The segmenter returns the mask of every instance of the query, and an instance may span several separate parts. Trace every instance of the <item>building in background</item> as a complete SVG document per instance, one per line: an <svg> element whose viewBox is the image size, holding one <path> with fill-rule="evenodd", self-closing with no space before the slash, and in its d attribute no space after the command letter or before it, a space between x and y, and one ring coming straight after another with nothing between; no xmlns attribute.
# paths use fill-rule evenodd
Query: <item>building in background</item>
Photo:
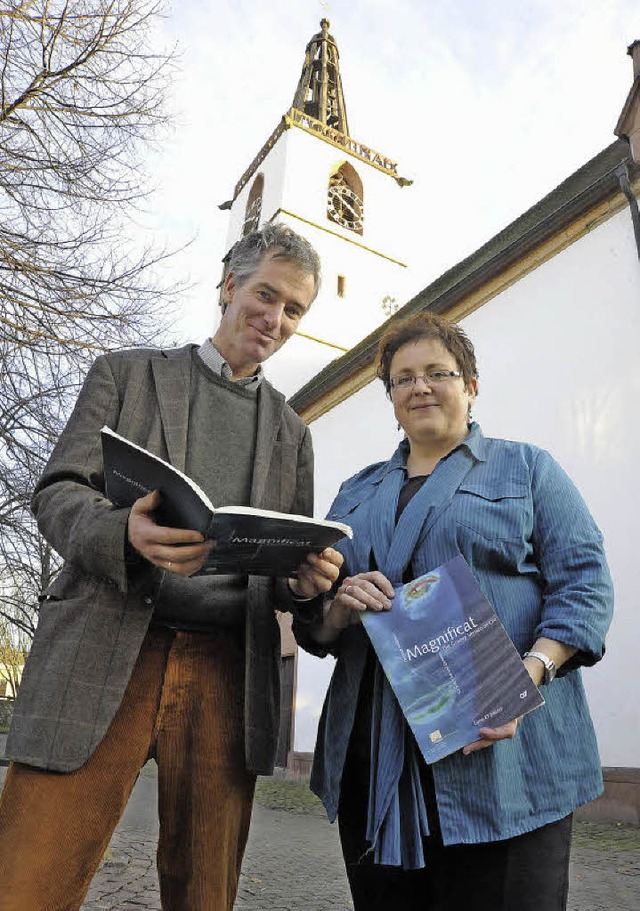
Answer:
<svg viewBox="0 0 640 911"><path fill-rule="evenodd" d="M605 660L584 675L605 771L606 794L588 808L589 814L640 823L640 729L637 716L637 663L640 650L638 528L640 493L637 482L637 452L640 446L637 412L640 399L640 238L640 41L628 48L634 62L634 81L615 130L618 139L478 250L438 278L399 311L394 320L427 309L460 321L475 344L480 372L479 396L473 410L486 435L531 442L550 450L578 486L603 532L616 592L616 609ZM346 354L328 366L292 397L291 404L312 427L316 457L316 496L318 515L326 511L341 481L369 463L388 458L399 440L392 409L374 372L374 360L381 327ZM299 655L298 710L299 730L307 734L298 751L310 751L323 694L319 679L330 671L330 663Z"/></svg>
<svg viewBox="0 0 640 911"><path fill-rule="evenodd" d="M407 278L403 256L403 210L407 193L401 189L412 182L400 176L395 162L351 137L340 71L338 46L329 31L329 21L323 18L320 31L312 37L306 48L303 67L291 107L237 182L232 198L222 206L231 211L226 252L245 234L267 221L282 221L309 239L320 255L324 272L321 293L302 323L301 331L267 364L266 373L271 379L280 360L287 363L286 379L273 378L276 386L289 395L338 355L352 347L384 321L402 297ZM290 380L292 361L298 368Z"/></svg>

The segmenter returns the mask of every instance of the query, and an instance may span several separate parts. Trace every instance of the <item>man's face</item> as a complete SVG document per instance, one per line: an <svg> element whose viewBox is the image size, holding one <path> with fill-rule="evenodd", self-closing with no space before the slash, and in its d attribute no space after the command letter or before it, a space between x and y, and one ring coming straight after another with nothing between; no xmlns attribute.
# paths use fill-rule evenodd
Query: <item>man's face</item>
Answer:
<svg viewBox="0 0 640 911"><path fill-rule="evenodd" d="M257 269L242 285L238 285L232 271L227 275L224 285L224 299L227 306L213 341L231 369L234 379L254 374L258 366L278 350L295 332L302 317L312 302L315 288L313 275L302 271L294 264L284 259L276 258L271 252L264 255Z"/></svg>

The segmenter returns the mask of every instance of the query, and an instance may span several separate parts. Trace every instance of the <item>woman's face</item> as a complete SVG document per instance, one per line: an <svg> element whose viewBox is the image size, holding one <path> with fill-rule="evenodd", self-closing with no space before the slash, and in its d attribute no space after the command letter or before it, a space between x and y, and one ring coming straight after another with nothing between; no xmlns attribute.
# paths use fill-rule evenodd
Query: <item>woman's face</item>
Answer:
<svg viewBox="0 0 640 911"><path fill-rule="evenodd" d="M474 379L467 389L462 377L450 377L438 383L430 383L424 378L426 374L460 370L456 360L439 339L424 338L403 345L393 356L390 367L390 377L392 382L402 376L420 377L414 384L407 387L391 389L391 397L396 417L410 440L419 443L435 443L440 447L448 444L452 448L468 435L468 411L475 397L477 384Z"/></svg>

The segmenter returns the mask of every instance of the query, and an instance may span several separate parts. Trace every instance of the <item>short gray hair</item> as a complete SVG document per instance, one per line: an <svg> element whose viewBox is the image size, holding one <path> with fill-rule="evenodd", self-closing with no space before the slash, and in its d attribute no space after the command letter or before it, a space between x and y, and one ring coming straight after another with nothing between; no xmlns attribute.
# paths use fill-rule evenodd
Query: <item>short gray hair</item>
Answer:
<svg viewBox="0 0 640 911"><path fill-rule="evenodd" d="M232 248L230 252L228 271L233 273L238 286L243 285L258 268L264 256L271 251L274 258L280 258L292 263L303 272L312 276L314 280L314 293L312 301L317 297L321 283L321 266L319 256L308 240L294 232L291 228L281 223L266 223L258 230L252 231L238 241Z"/></svg>

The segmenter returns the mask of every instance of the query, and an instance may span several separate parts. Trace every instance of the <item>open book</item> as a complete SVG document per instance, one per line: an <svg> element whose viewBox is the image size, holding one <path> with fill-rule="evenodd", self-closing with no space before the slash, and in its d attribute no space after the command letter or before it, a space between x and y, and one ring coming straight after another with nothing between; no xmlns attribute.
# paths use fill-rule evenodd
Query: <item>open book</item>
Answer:
<svg viewBox="0 0 640 911"><path fill-rule="evenodd" d="M161 507L154 515L159 525L194 530L217 542L200 573L250 574L288 577L295 574L296 568L309 552L319 552L346 536L352 537L351 527L341 523L241 506L214 507L202 489L186 475L159 457L126 439L105 426L101 432L106 495L117 507L131 506L136 500L157 489L162 495Z"/></svg>
<svg viewBox="0 0 640 911"><path fill-rule="evenodd" d="M516 649L463 557L459 555L436 569L398 588L390 612L364 612L362 620L384 670L425 760L432 763L479 739L478 730L482 727L499 727L545 703Z"/></svg>

